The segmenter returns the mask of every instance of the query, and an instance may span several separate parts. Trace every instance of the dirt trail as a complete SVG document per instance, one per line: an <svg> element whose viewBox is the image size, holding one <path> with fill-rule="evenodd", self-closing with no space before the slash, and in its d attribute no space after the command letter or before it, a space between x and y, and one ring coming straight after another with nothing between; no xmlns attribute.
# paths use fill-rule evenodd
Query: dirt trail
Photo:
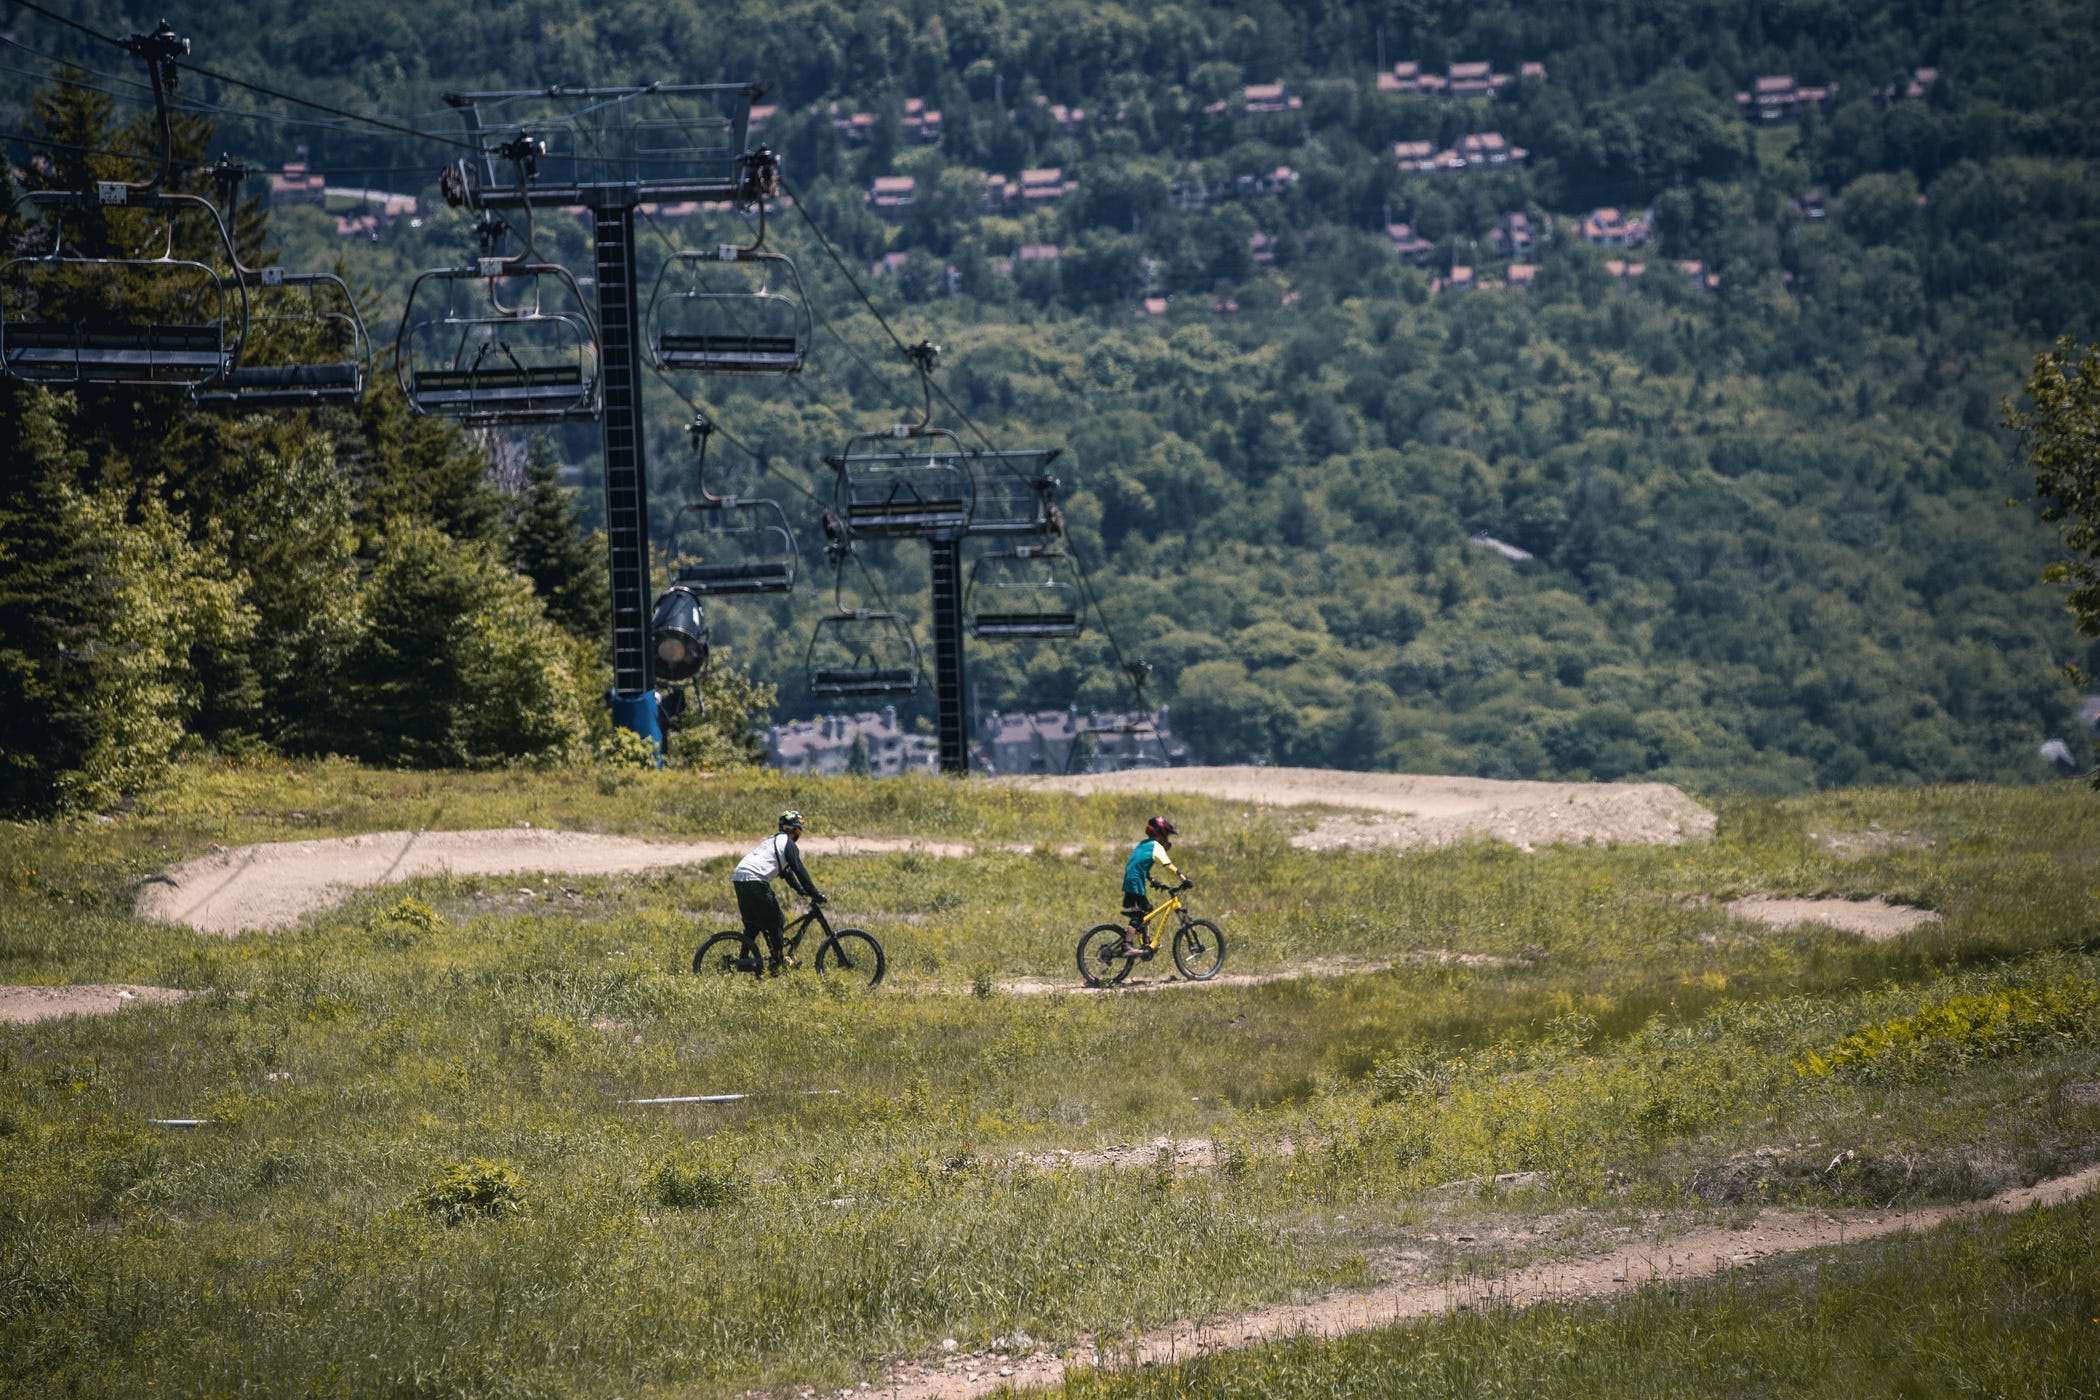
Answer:
<svg viewBox="0 0 2100 1400"><path fill-rule="evenodd" d="M1660 784L1561 784L1275 768L1208 767L1012 780L1018 785L1074 792L1119 791L1202 794L1272 805L1319 804L1363 809L1370 817L1330 818L1294 841L1315 849L1357 846L1402 849L1437 845L1485 834L1526 847L1546 843L1679 842L1710 837L1715 817L1675 788ZM748 839L674 843L586 833L520 828L472 831L383 832L343 838L269 843L224 850L180 865L149 881L135 902L137 916L229 936L250 929L279 929L341 901L350 889L435 874L494 875L529 871L580 875L630 873L744 854ZM906 839L808 836L803 843L809 855L824 857L919 850L936 856L968 857L977 845Z"/></svg>
<svg viewBox="0 0 2100 1400"><path fill-rule="evenodd" d="M1671 785L1652 783L1608 784L1501 781L1458 777L1353 772L1280 767L1194 767L1013 780L1019 785L1075 793L1188 793L1270 805L1356 808L1373 816L1330 817L1292 842L1307 849L1367 848L1410 849L1443 845L1484 835L1525 849L1544 844L1675 844L1712 837L1715 815Z"/></svg>
<svg viewBox="0 0 2100 1400"><path fill-rule="evenodd" d="M1408 1319L1438 1316L1463 1307L1504 1306L1610 1297L1652 1282L1694 1280L1803 1250L1934 1228L1947 1221L2070 1201L2100 1186L2100 1165L2075 1174L1972 1202L1899 1211L1765 1211L1740 1230L1712 1227L1603 1254L1533 1265L1498 1276L1434 1284L1398 1283L1302 1305L1275 1306L1228 1318L1181 1322L1119 1342L1083 1342L1062 1355L979 1353L897 1364L877 1394L895 1400L957 1400L986 1394L1002 1385L1035 1390L1060 1384L1070 1369L1159 1364L1298 1335L1332 1337Z"/></svg>
<svg viewBox="0 0 2100 1400"><path fill-rule="evenodd" d="M78 984L50 986L0 986L0 1023L23 1024L74 1015L112 1013L130 1006L177 1003L192 993L183 990L131 984Z"/></svg>
<svg viewBox="0 0 2100 1400"><path fill-rule="evenodd" d="M749 839L668 843L597 834L521 828L459 831L385 832L341 838L260 844L225 850L178 865L145 884L134 910L139 918L189 925L203 932L232 936L247 929L285 929L307 914L336 905L358 887L399 882L426 875L497 875L530 871L582 875L631 873L744 855L754 843ZM807 836L801 843L808 857L831 857L919 851L938 856L968 856L976 848L963 844L901 839Z"/></svg>
<svg viewBox="0 0 2100 1400"><path fill-rule="evenodd" d="M1804 924L1814 924L1854 934L1870 942L1890 941L1923 926L1943 921L1939 913L1878 898L1859 900L1836 898L1800 899L1770 898L1745 898L1732 901L1724 907L1733 917L1781 928Z"/></svg>

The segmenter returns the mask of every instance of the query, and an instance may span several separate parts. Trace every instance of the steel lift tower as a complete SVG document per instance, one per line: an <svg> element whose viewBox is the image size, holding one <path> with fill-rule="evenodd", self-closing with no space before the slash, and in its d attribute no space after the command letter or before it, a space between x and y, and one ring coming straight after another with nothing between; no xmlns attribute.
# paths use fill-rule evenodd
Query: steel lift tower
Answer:
<svg viewBox="0 0 2100 1400"><path fill-rule="evenodd" d="M636 268L635 215L643 203L738 200L748 193L747 137L752 102L764 93L762 84L657 85L609 88L555 86L536 90L446 94L445 102L460 112L479 155L461 159L447 175L446 194L461 206L489 215L512 211L579 209L588 211L593 235L601 429L613 638L613 716L615 724L662 743L649 628L652 607L646 450L640 378L645 362Z"/></svg>

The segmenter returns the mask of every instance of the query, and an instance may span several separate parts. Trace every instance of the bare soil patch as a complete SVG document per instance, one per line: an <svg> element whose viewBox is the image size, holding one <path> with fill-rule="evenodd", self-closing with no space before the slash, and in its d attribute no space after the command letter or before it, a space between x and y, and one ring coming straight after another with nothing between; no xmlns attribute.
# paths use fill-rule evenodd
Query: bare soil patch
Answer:
<svg viewBox="0 0 2100 1400"><path fill-rule="evenodd" d="M1595 784L1528 782L1271 767L1192 767L1015 780L1022 785L1076 793L1116 792L1202 795L1269 805L1343 807L1371 815L1330 816L1292 840L1302 848L1321 850L1349 848L1411 849L1433 847L1483 837L1506 841L1522 849L1551 844L1674 844L1711 838L1715 815L1667 783Z"/></svg>
<svg viewBox="0 0 2100 1400"><path fill-rule="evenodd" d="M78 984L58 986L0 986L0 1023L23 1024L69 1016L112 1013L128 1007L151 1004L174 1004L193 994L188 991L154 986L125 984Z"/></svg>
<svg viewBox="0 0 2100 1400"><path fill-rule="evenodd" d="M591 875L632 873L742 855L754 844L750 838L672 843L598 834L521 828L438 832L386 832L331 839L259 844L224 850L178 865L144 885L134 906L137 917L192 926L202 932L231 936L246 930L287 928L307 914L339 904L355 888L441 874L485 876L526 872ZM898 839L811 837L801 842L808 856L829 857L920 851L939 856L968 856L975 848L961 844Z"/></svg>
<svg viewBox="0 0 2100 1400"><path fill-rule="evenodd" d="M1609 1298L1655 1282L1682 1282L1719 1274L1796 1252L1932 1228L1948 1221L2074 1200L2100 1185L2100 1166L1974 1202L1889 1211L1766 1211L1737 1228L1708 1226L1671 1234L1658 1224L1652 1237L1511 1268L1425 1283L1421 1266L1441 1246L1479 1246L1485 1234L1494 1252L1509 1243L1490 1227L1423 1237L1422 1245L1379 1261L1384 1270L1404 1275L1365 1292L1338 1295L1309 1303L1269 1307L1227 1318L1187 1320L1136 1337L1088 1339L1060 1354L1016 1348L897 1363L879 1393L894 1400L947 1400L984 1395L997 1388L1038 1389L1058 1385L1072 1369L1148 1366L1298 1335L1333 1336L1466 1308L1522 1307L1541 1302ZM1584 1241L1596 1242L1598 1232L1584 1230Z"/></svg>
<svg viewBox="0 0 2100 1400"><path fill-rule="evenodd" d="M1813 923L1856 935L1870 942L1890 941L1943 918L1937 912L1895 903L1878 897L1866 900L1745 898L1729 902L1725 907L1735 918L1781 928Z"/></svg>

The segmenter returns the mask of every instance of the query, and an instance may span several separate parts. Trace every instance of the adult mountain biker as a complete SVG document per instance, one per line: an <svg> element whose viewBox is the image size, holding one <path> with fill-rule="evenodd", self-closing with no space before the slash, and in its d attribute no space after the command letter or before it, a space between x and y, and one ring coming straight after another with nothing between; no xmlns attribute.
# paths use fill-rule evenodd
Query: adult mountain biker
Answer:
<svg viewBox="0 0 2100 1400"><path fill-rule="evenodd" d="M777 972L790 964L783 948L785 916L770 883L777 877L785 880L791 889L819 903L826 901L807 872L797 842L806 824L801 812L791 809L779 814L777 831L746 855L732 873L732 884L746 934L765 937L769 953L769 970Z"/></svg>
<svg viewBox="0 0 2100 1400"><path fill-rule="evenodd" d="M1171 861L1168 854L1173 837L1178 834L1176 826L1164 815L1154 815L1145 826L1145 838L1135 846L1126 863L1122 887L1124 916L1128 922L1122 947L1123 954L1134 954L1142 943L1144 918L1153 911L1148 895L1148 887L1163 889L1187 889L1193 884ZM1162 868L1178 880L1178 884L1171 886L1156 878L1154 872Z"/></svg>

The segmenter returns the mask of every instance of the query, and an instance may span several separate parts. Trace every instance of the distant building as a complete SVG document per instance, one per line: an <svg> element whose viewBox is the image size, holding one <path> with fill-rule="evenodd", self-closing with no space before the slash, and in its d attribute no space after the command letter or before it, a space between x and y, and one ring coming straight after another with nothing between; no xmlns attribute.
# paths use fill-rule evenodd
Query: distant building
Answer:
<svg viewBox="0 0 2100 1400"><path fill-rule="evenodd" d="M1064 179L1061 167L1022 170L1019 183L1020 197L1023 204L1028 205L1056 202L1071 190L1071 184Z"/></svg>
<svg viewBox="0 0 2100 1400"><path fill-rule="evenodd" d="M891 776L905 772L938 772L938 742L933 736L907 733L900 729L895 708L886 706L879 712L827 716L772 725L761 735L767 766L795 773L830 775L848 772L857 742L865 744L870 775Z"/></svg>
<svg viewBox="0 0 2100 1400"><path fill-rule="evenodd" d="M1761 123L1769 124L1793 118L1803 107L1828 105L1838 94L1838 85L1802 86L1790 75L1770 75L1756 78L1750 90L1737 92L1734 97L1739 110L1746 116Z"/></svg>
<svg viewBox="0 0 2100 1400"><path fill-rule="evenodd" d="M980 771L1004 774L1099 772L1187 765L1190 761L1189 748L1171 735L1165 706L1151 717L1140 713L1081 712L1076 706L1066 710L1045 710L1023 714L1007 714L994 709L981 722L977 741L972 748L972 766ZM1076 761L1073 756L1074 744L1080 746Z"/></svg>
<svg viewBox="0 0 2100 1400"><path fill-rule="evenodd" d="M868 199L877 214L886 217L900 217L915 198L917 182L913 176L881 176L874 180Z"/></svg>
<svg viewBox="0 0 2100 1400"><path fill-rule="evenodd" d="M1254 262L1259 265L1269 265L1275 263L1277 239L1275 235L1264 232L1255 232L1249 236L1248 245Z"/></svg>
<svg viewBox="0 0 2100 1400"><path fill-rule="evenodd" d="M1376 86L1380 92L1436 99L1470 99L1489 98L1512 81L1511 74L1493 71L1487 61L1469 61L1451 64L1443 75L1425 73L1418 62L1404 61L1393 65L1391 70L1377 74ZM1534 61L1521 64L1520 73L1526 79L1544 81L1546 74L1544 63Z"/></svg>
<svg viewBox="0 0 2100 1400"><path fill-rule="evenodd" d="M1645 245L1653 240L1654 232L1652 211L1643 211L1628 215L1614 207L1601 207L1594 210L1581 221L1580 236L1594 246L1631 248Z"/></svg>
<svg viewBox="0 0 2100 1400"><path fill-rule="evenodd" d="M1488 241L1498 254L1510 257L1519 257L1531 251L1536 243L1536 228L1524 212L1510 212L1488 233Z"/></svg>
<svg viewBox="0 0 2100 1400"><path fill-rule="evenodd" d="M938 144L942 139L944 132L942 115L940 111L928 108L924 100L920 98L910 98L905 101L902 125L907 136L926 144Z"/></svg>
<svg viewBox="0 0 2100 1400"><path fill-rule="evenodd" d="M325 204L325 176L311 171L304 159L285 163L280 172L269 175L269 203L274 206L306 204L319 206Z"/></svg>
<svg viewBox="0 0 2100 1400"><path fill-rule="evenodd" d="M1509 286L1519 288L1528 288L1535 283L1538 272L1538 265L1525 263L1511 263L1507 269L1506 278Z"/></svg>
<svg viewBox="0 0 2100 1400"><path fill-rule="evenodd" d="M1500 132L1483 132L1464 135L1456 147L1438 151L1430 141L1399 142L1393 147L1395 159L1403 171L1424 173L1465 171L1471 169L1522 169L1528 157L1528 149L1511 144Z"/></svg>
<svg viewBox="0 0 2100 1400"><path fill-rule="evenodd" d="M1418 266L1425 264L1433 251L1434 244L1418 235L1408 223L1387 224L1385 231L1386 236L1395 253L1404 261Z"/></svg>
<svg viewBox="0 0 2100 1400"><path fill-rule="evenodd" d="M1289 93L1284 83L1269 84L1253 84L1245 86L1242 97L1242 110L1248 115L1267 115L1299 110L1302 106L1302 98Z"/></svg>

